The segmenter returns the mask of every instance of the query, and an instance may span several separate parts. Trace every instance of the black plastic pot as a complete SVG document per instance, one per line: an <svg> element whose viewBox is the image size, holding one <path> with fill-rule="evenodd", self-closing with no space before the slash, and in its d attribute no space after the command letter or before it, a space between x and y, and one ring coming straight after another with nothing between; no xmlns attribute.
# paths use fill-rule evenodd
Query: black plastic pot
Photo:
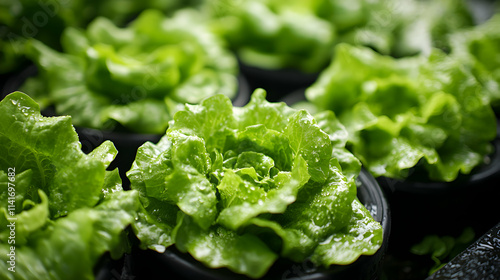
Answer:
<svg viewBox="0 0 500 280"><path fill-rule="evenodd" d="M248 65L240 61L239 60L240 71L247 79L252 92L257 88L264 88L267 92L266 99L271 102L278 101L289 93L305 87L309 86L315 82L319 75L319 73L304 73L294 69L266 69Z"/></svg>
<svg viewBox="0 0 500 280"><path fill-rule="evenodd" d="M369 173L363 170L358 179L358 197L370 212L375 220L381 223L384 231L382 247L373 256L361 256L355 263L345 266L333 266L329 269L317 268L310 262L296 263L281 259L273 265L268 273L262 279L318 280L327 279L378 279L381 271L380 267L382 259L386 251L391 227L390 209L383 193L376 181ZM203 280L247 280L251 278L236 274L226 269L209 269L188 254L179 252L172 246L162 254L149 250L136 250L132 256L132 273L136 280L143 279L181 279L186 280L190 279Z"/></svg>
<svg viewBox="0 0 500 280"><path fill-rule="evenodd" d="M75 126L75 128L79 136L83 152L89 153L106 140L111 140L119 152L115 159L110 165L110 169L119 168L120 175L122 180L124 189L130 189L130 182L125 173L130 169L136 155L137 149L143 144L148 141L157 143L162 135L150 134L141 134L129 132L123 129L119 131L113 130L109 131ZM35 65L31 65L24 70L18 75L9 80L5 85L2 94L2 99L3 96L19 89L27 78L37 75L37 69ZM238 75L238 82L239 87L237 95L233 100L233 106L244 106L249 101L251 92L247 81L242 75ZM54 116L55 112L53 108L47 108L41 112L46 116Z"/></svg>

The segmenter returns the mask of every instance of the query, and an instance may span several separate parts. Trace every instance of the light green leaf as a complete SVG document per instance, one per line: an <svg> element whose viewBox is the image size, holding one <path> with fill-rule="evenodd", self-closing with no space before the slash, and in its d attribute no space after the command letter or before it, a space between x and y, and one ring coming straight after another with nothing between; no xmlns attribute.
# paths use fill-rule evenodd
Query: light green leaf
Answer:
<svg viewBox="0 0 500 280"><path fill-rule="evenodd" d="M232 231L227 230L222 227L213 227L207 230L203 230L187 216L180 216L181 220L175 229L176 243L177 248L183 252L188 252L194 257L209 267L214 268L227 267L234 272L247 275L252 278L259 278L264 275L277 258L277 255L270 250L260 239L250 234L246 234L240 235Z"/></svg>

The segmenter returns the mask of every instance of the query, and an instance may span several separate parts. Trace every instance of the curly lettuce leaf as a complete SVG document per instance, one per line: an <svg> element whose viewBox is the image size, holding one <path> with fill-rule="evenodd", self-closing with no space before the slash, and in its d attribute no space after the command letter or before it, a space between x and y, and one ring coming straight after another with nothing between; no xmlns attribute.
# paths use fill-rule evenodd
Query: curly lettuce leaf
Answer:
<svg viewBox="0 0 500 280"><path fill-rule="evenodd" d="M226 267L237 273L243 274L256 279L263 276L278 257L276 253L272 252L262 241L255 236L250 234L245 234L241 235L219 226L204 230L191 220L189 216L181 215L178 223L175 229L176 243L180 251L184 252L188 252L194 257L209 267L215 268Z"/></svg>
<svg viewBox="0 0 500 280"><path fill-rule="evenodd" d="M308 171L311 176L311 179L318 182L323 182L327 179L329 172L332 144L329 135L322 131L316 123L315 119L304 110L298 112L289 118L289 123L284 130L284 133L288 138L290 146L294 152L296 157L300 156L304 158L308 165Z"/></svg>
<svg viewBox="0 0 500 280"><path fill-rule="evenodd" d="M331 167L331 175L323 186L315 182L310 182L306 184L299 194L296 202L287 209L283 216L278 218L284 227L297 229L303 232L310 238L317 242L321 242L329 235L345 227L352 216L352 211L351 204L356 195L355 186L349 183L338 166L333 163Z"/></svg>
<svg viewBox="0 0 500 280"><path fill-rule="evenodd" d="M165 183L165 178L168 174L173 172L172 162L170 157L171 149L171 142L166 138L162 138L157 145L147 142L139 148L131 169L127 172L127 176L134 185L134 189L138 191L140 195L141 206L138 212L138 218L133 224L133 230L138 239L142 241L140 245L143 248L148 248L162 252L169 246L173 244L172 231L176 224L176 219L179 208L174 204L166 203L153 197L147 195L147 189L156 188L160 190L161 186Z"/></svg>
<svg viewBox="0 0 500 280"><path fill-rule="evenodd" d="M256 89L249 102L243 109L239 108L233 108L235 118L236 118L241 130L252 125L261 124L270 129L280 131L284 129L288 122L288 118L296 112L283 103L270 103L260 97L264 94L264 90L260 89Z"/></svg>
<svg viewBox="0 0 500 280"><path fill-rule="evenodd" d="M347 146L363 163L374 176L387 176L393 178L406 178L415 166L424 166L432 180L443 181L453 181L459 173L468 174L476 166L482 163L482 158L491 151L490 141L495 137L496 128L494 115L484 98L484 88L475 78L459 61L435 49L429 56L400 59L395 59L375 53L370 49L345 45L339 45L336 49L336 58L315 84L306 90L306 98L315 106L317 111L331 110L336 114L348 133Z"/></svg>
<svg viewBox="0 0 500 280"><path fill-rule="evenodd" d="M287 206L295 202L299 189L309 180L310 175L304 172L307 168L306 161L299 155L296 159L290 173L280 172L274 178L274 188L267 191L262 190L258 184L253 184L235 175L231 170L227 170L218 188L224 208L219 214L217 222L229 229L236 230L253 218L265 213L270 213L277 214L285 212Z"/></svg>
<svg viewBox="0 0 500 280"><path fill-rule="evenodd" d="M226 128L234 126L235 121L232 113L233 109L230 101L219 95L217 95L212 98L207 99L202 101L203 107L186 105L184 110L182 110L175 114L175 117L178 121L171 123L172 130L188 136L197 136L202 138L206 146L206 150L210 152L215 149L221 149L225 144L227 135L229 132ZM217 103L217 107L213 106ZM209 119L209 122L205 121Z"/></svg>
<svg viewBox="0 0 500 280"><path fill-rule="evenodd" d="M353 215L347 227L338 233L333 234L316 248L312 257L313 262L320 263L326 266L333 264L349 264L356 260L360 254L367 255L371 255L375 253L382 242L382 233L379 228L379 224L373 221L369 212L356 198L352 203ZM345 242L338 242L339 239Z"/></svg>
<svg viewBox="0 0 500 280"><path fill-rule="evenodd" d="M126 27L122 28L116 26L111 20L104 18L95 18L84 31L70 27L63 32L61 39L64 51L59 52L36 40L30 40L27 46L27 56L35 62L40 74L27 83L28 87L35 79L40 88L33 96L53 104L58 115L72 115L74 125L102 129L108 129L118 125L134 132L163 134L173 114L171 110L176 104L197 103L209 96L223 94L231 98L235 96L237 88L237 64L235 58L223 46L219 39L197 20L199 14L193 10L183 10L168 18L158 10L146 10Z"/></svg>
<svg viewBox="0 0 500 280"><path fill-rule="evenodd" d="M31 170L33 175L31 183L44 191L50 197L50 204L51 216L57 217L62 216L77 208L94 206L99 201L106 168L117 152L110 142L104 142L98 151L105 149L105 156L96 154L86 155L81 151L81 145L69 117L47 118L41 116L38 105L24 93L16 92L7 96L0 104L2 120L0 136L1 150L0 163L5 171L9 167L16 167L16 172L20 173L25 170Z"/></svg>
<svg viewBox="0 0 500 280"><path fill-rule="evenodd" d="M315 250L332 236L336 236L335 242L359 242L350 251L350 257L341 261L332 257L319 260L314 264L327 266L331 264L354 262L361 254L373 254L381 244L382 228L367 215L354 213L360 208L354 203L356 196L356 178L360 171L360 162L344 148L348 134L333 113L322 113L317 120L303 110L294 110L281 103L270 103L265 100L265 91L257 89L246 107L233 108L226 96L218 95L206 99L198 105L187 105L175 115L166 134L158 144L147 143L139 148L135 162L127 174L131 182L131 188L139 192L143 207L133 228L143 248L148 248L162 252L173 243L181 252L187 252L210 268L226 267L235 272L255 278L263 276L279 256L299 262L314 256ZM344 231L350 227L360 229L352 234ZM372 239L358 237L370 232ZM339 252L348 250L339 245ZM336 249L332 246L332 255Z"/></svg>
<svg viewBox="0 0 500 280"><path fill-rule="evenodd" d="M0 187L0 224L2 228L0 232L2 259L0 279L26 279L39 278L64 279L94 279L94 267L104 253L109 252L114 259L120 257L129 247L124 229L134 221L140 203L137 191L127 192L123 191L118 170L105 171L117 153L113 144L107 141L90 153L84 155L76 132L71 124L71 117L42 117L37 103L28 96L20 92L15 92L5 97L0 103L0 117L5 121L1 123L0 144ZM6 254L11 252L14 246L16 257L15 272L8 270L10 257ZM15 239L12 239L9 226L15 224Z"/></svg>
<svg viewBox="0 0 500 280"><path fill-rule="evenodd" d="M94 279L94 267L101 256L106 252L111 251L113 256L118 257L123 253L124 248L120 246L126 236L121 235L123 231L134 219L136 210L138 206L137 192L118 192L110 195L103 203L94 208L83 208L75 210L67 216L54 221L42 220L45 224L43 228L32 234L29 239L29 244L24 245L18 244L16 235L16 263L15 272L9 272L8 267L8 255L11 246L6 243L0 245L2 271L0 273L1 279L31 279L35 278L66 279ZM34 219L40 220L39 213L33 207L30 211L25 211L20 215L29 215ZM23 225L25 221L18 219L15 224ZM43 207L43 201L47 199L41 191L42 202L41 207Z"/></svg>

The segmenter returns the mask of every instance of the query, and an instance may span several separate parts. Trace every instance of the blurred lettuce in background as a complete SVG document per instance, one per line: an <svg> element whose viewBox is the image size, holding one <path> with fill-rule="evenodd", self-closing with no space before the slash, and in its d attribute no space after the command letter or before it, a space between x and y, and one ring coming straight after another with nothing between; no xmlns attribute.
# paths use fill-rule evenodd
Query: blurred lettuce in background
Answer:
<svg viewBox="0 0 500 280"><path fill-rule="evenodd" d="M58 115L72 115L74 125L102 129L113 127L116 123L132 132L163 134L178 104L189 103L196 103L209 96L216 94L223 94L231 98L236 95L238 87L236 75L238 70L236 60L232 54L224 48L221 41L206 29L196 11L187 9L178 12L172 17L166 17L158 10L146 10L125 28L119 28L106 18L97 18L84 30L70 27L65 30L61 38L63 52L58 52L33 38L27 45L27 54L38 66L39 75L27 81L22 89L39 99L45 99L45 103L53 104Z"/></svg>
<svg viewBox="0 0 500 280"><path fill-rule="evenodd" d="M387 0L380 1L367 1L363 5L365 9L364 14L365 23L357 28L345 31L340 37L338 41L355 45L367 46L382 54L398 57L403 57L421 54L429 54L434 46L446 52L450 51L447 37L450 33L474 24L471 12L466 5L466 1L444 0L433 1L429 0L405 0L401 1Z"/></svg>
<svg viewBox="0 0 500 280"><path fill-rule="evenodd" d="M289 1L285 2L277 1L215 1L207 1L208 8L213 17L212 22L213 28L227 40L243 62L266 68L298 68L308 72L314 72L320 70L329 56L336 36L336 29L327 21L317 16L314 11L318 1Z"/></svg>
<svg viewBox="0 0 500 280"><path fill-rule="evenodd" d="M53 48L60 50L61 46L59 38L66 27L85 27L94 19L99 16L107 18L119 26L122 26L132 20L141 12L146 9L157 9L169 14L180 8L197 5L202 0L143 0L139 1L131 0L92 1L76 0L2 0L0 4L0 62L0 74L5 73L19 69L24 61L24 43L30 38L34 38Z"/></svg>
<svg viewBox="0 0 500 280"><path fill-rule="evenodd" d="M464 1L441 0L437 1L429 1L407 0L403 1L389 0L370 1L366 0L347 1L335 0L293 1L261 0L254 1L248 0L232 1L222 0L207 0L204 7L212 17L213 27L226 39L242 61L247 64L269 69L292 68L307 72L318 72L324 68L332 56L333 46L341 42L357 45L368 46L380 53L398 57L415 55L421 53L429 53L433 46L448 51L447 35L455 30L473 25L473 19Z"/></svg>

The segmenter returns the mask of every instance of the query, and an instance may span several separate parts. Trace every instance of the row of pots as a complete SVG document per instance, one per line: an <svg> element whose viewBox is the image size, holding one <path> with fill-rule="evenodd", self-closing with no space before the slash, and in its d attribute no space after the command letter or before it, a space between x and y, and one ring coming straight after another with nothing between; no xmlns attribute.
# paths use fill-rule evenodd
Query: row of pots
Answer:
<svg viewBox="0 0 500 280"><path fill-rule="evenodd" d="M298 263L282 260L274 265L264 279L329 279L334 276L339 279L375 279L380 276L382 260L386 252L389 239L391 224L391 217L388 203L384 194L376 180L364 169L358 179L358 198L370 212L374 219L382 225L384 232L382 246L375 255L361 257L353 264L346 266L334 266L329 269L316 268L310 262ZM162 254L150 250L144 251L134 246L132 253L119 260L112 260L109 255L103 256L96 268L96 279L142 279L249 279L249 278L235 274L226 269L208 269L188 254L179 252L174 248L168 248L166 252ZM105 131L82 127L75 127L82 145L82 150L86 153L90 152L106 140L112 140L119 153L108 169L118 168L123 181L124 190L130 189L130 182L125 174L134 160L138 147L147 141L157 143L162 135L146 134L139 134L115 131ZM239 76L239 93L233 100L233 106L244 106L249 100L250 94L253 89L245 74ZM30 67L18 75L8 80L3 90L4 95L16 90L20 87L26 78L36 74L36 68ZM49 107L41 113L46 116L52 116L56 115L53 109ZM274 98L279 98L276 94Z"/></svg>
<svg viewBox="0 0 500 280"><path fill-rule="evenodd" d="M477 169L470 176L463 176L451 183L439 183L400 181L382 177L375 179L366 171L362 172L359 179L358 195L377 222L381 223L384 229L384 245L376 255L368 257L364 256L354 264L344 268L337 267L326 271L316 271L308 264L278 263L271 271L267 279L302 279L329 279L332 273L340 279L377 279L382 273L383 257L387 252L402 256L409 253L409 246L416 243L428 234L435 233L447 234L459 231L466 225L472 225L477 232L481 234L493 227L500 219L495 204L495 199L500 193L498 188L494 188L500 175L500 136L494 142L496 152L489 156L488 164ZM172 249L163 254L137 249L118 262L107 261L98 279L108 279L111 272L116 279L119 274L121 279L131 276L147 279L161 278L163 274L178 271L180 277L188 279L235 279L234 275L223 269L215 271L206 269L188 255L180 253ZM263 71L254 67L242 66L239 78L239 93L232 103L236 106L244 106L248 101L250 92L257 87L270 87L269 101L283 100L290 105L305 98L300 89L314 82L315 76L311 75L304 76L295 71ZM121 172L125 190L130 188L125 173L130 167L138 147L147 141L156 143L162 135L133 134L124 132L102 131L88 128L76 127L84 152L91 151L105 140L111 140L120 152L110 168L118 167ZM5 94L16 89L26 77L34 74L35 68L29 68L24 72L8 81L2 92ZM53 115L50 109L43 112L47 115ZM284 96L288 91L294 94Z"/></svg>

